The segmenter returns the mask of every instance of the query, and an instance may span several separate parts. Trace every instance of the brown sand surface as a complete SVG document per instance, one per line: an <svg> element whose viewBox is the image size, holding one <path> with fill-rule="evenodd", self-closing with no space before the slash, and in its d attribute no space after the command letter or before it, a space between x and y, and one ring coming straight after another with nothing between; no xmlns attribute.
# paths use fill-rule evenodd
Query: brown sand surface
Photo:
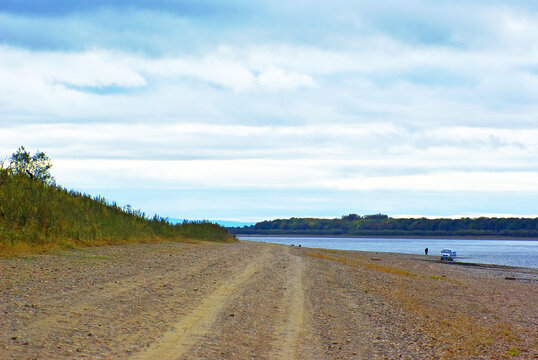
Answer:
<svg viewBox="0 0 538 360"><path fill-rule="evenodd" d="M198 244L170 243L109 246L22 258L0 259L0 359L372 359L538 359L538 271L532 269L457 265L439 262L436 257L411 255L321 250L248 242L230 244L202 243Z"/></svg>

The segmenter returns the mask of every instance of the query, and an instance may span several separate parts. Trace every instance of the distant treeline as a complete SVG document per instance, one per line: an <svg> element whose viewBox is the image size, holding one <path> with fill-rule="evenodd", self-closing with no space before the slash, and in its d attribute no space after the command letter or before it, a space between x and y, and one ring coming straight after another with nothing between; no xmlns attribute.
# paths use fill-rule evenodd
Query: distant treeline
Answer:
<svg viewBox="0 0 538 360"><path fill-rule="evenodd" d="M27 171L17 173L11 168L0 167L0 253L9 254L11 249L15 246L30 248L52 248L60 246L97 245L144 241L167 240L184 240L193 239L215 241L230 241L234 239L223 226L207 222L187 222L175 225L156 215L150 219L143 213L130 207L121 207L114 203L110 203L101 197L94 197L78 192L65 189L50 181L43 181Z"/></svg>
<svg viewBox="0 0 538 360"><path fill-rule="evenodd" d="M356 214L350 214L340 218L330 219L308 218L293 218L259 222L254 225L229 229L232 233L248 235L319 235L364 236L427 236L488 237L538 237L538 218L491 218L487 217L454 219L400 218L392 218L382 214L360 216Z"/></svg>

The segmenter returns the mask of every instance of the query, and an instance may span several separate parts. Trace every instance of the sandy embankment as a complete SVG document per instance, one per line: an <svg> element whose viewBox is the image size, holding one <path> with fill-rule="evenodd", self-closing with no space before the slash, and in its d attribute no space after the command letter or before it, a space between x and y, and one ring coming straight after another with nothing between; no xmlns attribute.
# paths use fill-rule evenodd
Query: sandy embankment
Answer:
<svg viewBox="0 0 538 360"><path fill-rule="evenodd" d="M536 358L538 345L538 270L454 266L431 261L432 257L320 250L243 242L235 244L167 244L114 246L18 259L0 259L0 359L70 359L74 358L111 359L338 359L398 358L418 359L453 358Z"/></svg>

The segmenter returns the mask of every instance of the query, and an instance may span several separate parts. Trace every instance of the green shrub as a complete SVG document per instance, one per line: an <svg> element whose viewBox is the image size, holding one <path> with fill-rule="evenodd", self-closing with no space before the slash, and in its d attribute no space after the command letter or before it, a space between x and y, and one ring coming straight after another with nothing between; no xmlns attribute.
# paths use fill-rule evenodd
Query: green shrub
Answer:
<svg viewBox="0 0 538 360"><path fill-rule="evenodd" d="M224 227L208 222L186 222L174 225L156 215L150 220L140 210L134 210L130 207L121 208L115 203L110 203L100 196L94 197L73 190L69 191L52 183L37 180L28 176L0 168L0 245L4 247L25 243L36 245L67 243L86 245L140 241L148 241L158 239L177 239L184 238L214 241L229 241L233 240Z"/></svg>

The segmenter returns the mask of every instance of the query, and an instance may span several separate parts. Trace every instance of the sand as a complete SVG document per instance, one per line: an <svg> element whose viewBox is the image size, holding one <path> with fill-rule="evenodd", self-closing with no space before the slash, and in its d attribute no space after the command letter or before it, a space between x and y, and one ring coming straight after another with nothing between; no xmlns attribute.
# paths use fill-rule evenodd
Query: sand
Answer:
<svg viewBox="0 0 538 360"><path fill-rule="evenodd" d="M534 269L461 265L440 262L437 257L414 255L322 250L249 242L230 244L200 243L170 243L109 246L22 258L0 259L0 359L386 359L536 359L538 355L538 271Z"/></svg>

